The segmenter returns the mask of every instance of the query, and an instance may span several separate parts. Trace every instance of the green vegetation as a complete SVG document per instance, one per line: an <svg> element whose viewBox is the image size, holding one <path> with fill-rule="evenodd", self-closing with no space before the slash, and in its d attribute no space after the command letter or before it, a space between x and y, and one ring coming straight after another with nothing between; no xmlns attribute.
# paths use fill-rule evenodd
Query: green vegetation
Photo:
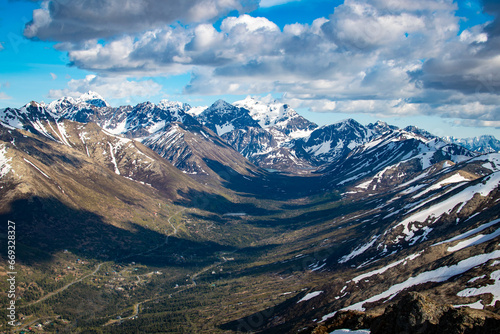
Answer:
<svg viewBox="0 0 500 334"><path fill-rule="evenodd" d="M132 211L135 224L129 223L127 229L115 229L100 221L100 217L83 212L74 213L68 208L61 210L55 201L40 205L57 219L63 219L58 213L71 214L71 228L58 238L47 238L45 242L55 242L43 248L47 250L46 261L34 260L21 264L19 278L19 315L23 317L22 324L45 319L51 323L42 326L45 332L125 333L188 332L210 333L227 332L220 326L246 317L263 309L276 307L294 298L305 289L329 280L323 275L308 271L308 266L332 254L319 251L320 236L332 229L328 222L351 210L337 201L332 201L333 197L317 198L313 201L282 202L274 200L254 200L236 205L236 209L245 208L245 215L225 215L234 210L228 197L220 198L222 204L199 208L190 208L161 204L155 214L141 219L141 210ZM79 235L85 236L85 246L74 243L57 244L57 240L72 238L78 240ZM33 246L40 247L39 239L24 239ZM302 252L310 257L296 258ZM88 226L89 215L94 223Z"/></svg>

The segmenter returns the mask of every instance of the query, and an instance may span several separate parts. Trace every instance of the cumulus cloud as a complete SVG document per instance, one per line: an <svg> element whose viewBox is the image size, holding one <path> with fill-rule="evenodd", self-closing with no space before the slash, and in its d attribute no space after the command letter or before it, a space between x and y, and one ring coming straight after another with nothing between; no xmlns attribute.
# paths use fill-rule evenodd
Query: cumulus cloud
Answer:
<svg viewBox="0 0 500 334"><path fill-rule="evenodd" d="M443 90L452 90L477 96L483 93L500 95L500 81L494 73L500 73L500 64L498 52L500 48L500 25L499 21L500 5L497 1L483 0L485 11L495 16L494 20L487 24L473 27L462 32L457 40L452 41L446 44L448 50L426 60L421 70L412 73L413 78L421 83L422 87Z"/></svg>
<svg viewBox="0 0 500 334"><path fill-rule="evenodd" d="M268 19L244 14L225 18L216 26L210 21L233 9L242 11L255 5L253 1L219 0L192 0L184 2L145 0L138 2L111 0L103 1L97 8L83 7L77 2L56 0L45 3L27 26L25 34L29 36L60 41L56 48L67 52L72 65L99 74L93 86L115 87L118 82L108 82L110 76L134 77L191 73L192 80L184 89L185 94L258 94L270 92L282 93L295 106L307 107L316 112L368 113L376 116L435 115L452 118L481 120L482 124L494 124L499 121L500 82L494 73L500 73L498 53L500 42L499 6L496 0L484 0L484 10L496 17L492 22L460 31L460 18L456 17L457 5L453 0L345 0L343 4L309 24L289 24L281 29ZM67 92L89 90L87 81L70 82ZM77 12L84 12L80 27L70 18ZM148 81L132 82L121 80L139 90ZM150 13L147 4L158 4L157 13ZM168 15L160 15L167 5L172 7ZM97 22L97 12L100 19L109 15L107 22ZM285 1L262 2L270 6ZM185 25L174 23L180 21L192 23ZM150 19L138 20L151 14Z"/></svg>
<svg viewBox="0 0 500 334"><path fill-rule="evenodd" d="M160 93L162 86L151 80L133 81L121 77L113 78L101 77L94 75L89 75L82 79L73 79L69 81L66 89L50 90L48 96L49 98L56 99L66 96L70 96L76 98L89 91L95 91L103 96L107 98L114 99L127 98L135 96L142 97L148 97Z"/></svg>
<svg viewBox="0 0 500 334"><path fill-rule="evenodd" d="M74 1L70 0L45 0L40 8L33 11L33 19L25 26L24 35L29 38L36 38L41 40L62 41L82 41L90 39L111 37L124 34L141 32L145 30L152 29L177 22L192 23L214 20L233 10L245 11L257 8L257 0L185 0L181 1L173 0L105 0L101 1L89 0Z"/></svg>
<svg viewBox="0 0 500 334"><path fill-rule="evenodd" d="M264 18L255 18L245 15L235 18L231 17L224 20L221 25L221 31L217 31L211 24L200 24L193 27L167 26L162 29L151 30L134 36L124 36L104 44L96 40L90 40L84 43L63 43L56 46L61 50L67 50L72 64L78 67L98 72L137 74L179 74L190 70L195 66L220 67L226 65L243 63L252 57L262 57L266 55L279 53L273 40L279 38L281 32L275 24Z"/></svg>

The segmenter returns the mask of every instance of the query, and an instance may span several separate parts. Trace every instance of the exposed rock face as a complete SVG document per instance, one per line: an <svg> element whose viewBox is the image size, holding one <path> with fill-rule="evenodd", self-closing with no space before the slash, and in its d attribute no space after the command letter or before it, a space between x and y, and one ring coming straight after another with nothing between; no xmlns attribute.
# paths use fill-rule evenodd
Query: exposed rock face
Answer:
<svg viewBox="0 0 500 334"><path fill-rule="evenodd" d="M375 318L371 326L371 334L410 333L457 333L498 333L500 326L500 317L496 314L485 311L466 308L455 308L450 305L444 305L436 303L431 299L419 293L413 292L406 295L397 304L387 307L383 315Z"/></svg>
<svg viewBox="0 0 500 334"><path fill-rule="evenodd" d="M445 305L437 303L430 298L416 292L409 292L398 303L388 306L382 315L375 315L358 311L352 311L340 312L325 325L318 326L311 332L315 334L328 333L336 329L347 328L354 330L370 328L371 334L474 334L485 333L498 334L500 327L500 315L492 312L464 307L456 308L450 305Z"/></svg>
<svg viewBox="0 0 500 334"><path fill-rule="evenodd" d="M373 320L373 316L361 311L353 311L349 310L351 311L339 312L327 326L320 326L313 330L311 334L326 334L330 333L333 329L349 329L356 330L369 328Z"/></svg>

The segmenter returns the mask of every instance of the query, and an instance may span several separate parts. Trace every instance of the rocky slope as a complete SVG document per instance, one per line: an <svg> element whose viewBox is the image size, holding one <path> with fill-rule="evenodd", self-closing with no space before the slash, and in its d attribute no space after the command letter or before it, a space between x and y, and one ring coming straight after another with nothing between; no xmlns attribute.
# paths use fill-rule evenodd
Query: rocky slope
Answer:
<svg viewBox="0 0 500 334"><path fill-rule="evenodd" d="M71 305L85 294L59 295L49 308L30 308L30 321L41 315L66 316L71 327L82 331L135 332L138 326L149 333L161 330L207 332L259 332L264 333L327 332L344 326L376 332L424 331L486 331L497 326L500 301L500 154L480 154L414 127L400 129L381 122L364 126L351 119L321 128L307 122L287 106L247 99L234 105L219 101L194 118L188 105L167 101L112 108L99 96L90 92L78 99L62 99L47 105L32 102L23 107L0 110L0 216L19 224L19 244L24 251L23 273L45 289L37 295L22 291L22 303L63 287L52 275L58 273L71 276L56 263L70 254L108 268L80 282L89 295L100 296L91 321L85 323ZM260 169L257 165L288 173L274 173ZM173 315L167 324L163 319L166 313ZM137 319L127 319L135 310ZM132 259L142 267L126 263ZM61 323L59 330L71 328Z"/></svg>

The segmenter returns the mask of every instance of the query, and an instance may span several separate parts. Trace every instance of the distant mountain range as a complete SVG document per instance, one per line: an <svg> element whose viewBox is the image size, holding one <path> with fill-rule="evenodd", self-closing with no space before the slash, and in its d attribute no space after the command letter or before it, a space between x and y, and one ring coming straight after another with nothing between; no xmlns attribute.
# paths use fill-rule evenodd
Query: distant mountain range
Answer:
<svg viewBox="0 0 500 334"><path fill-rule="evenodd" d="M500 141L493 136L489 135L485 135L477 137L469 138L465 138L443 137L446 141L460 145L472 151L483 153L489 153L496 152L500 151Z"/></svg>
<svg viewBox="0 0 500 334"><path fill-rule="evenodd" d="M13 328L19 332L38 321L46 332L141 332L274 333L328 333L340 328L371 329L375 333L390 332L395 325L423 316L430 324L412 322L412 326L445 326L446 331L457 332L466 327L481 332L500 326L500 295L498 291L500 264L500 163L499 142L491 136L468 139L442 138L412 126L401 129L380 121L366 126L351 119L320 127L296 113L290 106L275 101L267 103L250 98L230 104L221 100L202 110L179 102L142 103L135 106L111 107L99 94L90 92L77 99L65 98L46 104L31 102L22 107L0 109L0 220L16 222L16 246L19 251L19 307L25 317ZM7 245L4 241L1 262L7 266Z"/></svg>
<svg viewBox="0 0 500 334"><path fill-rule="evenodd" d="M15 127L30 119L33 124L27 126L36 126L37 121L52 119L59 121L65 119L83 123L94 122L107 131L113 134L140 141L151 147L177 166L185 165L185 171L189 173L201 172L203 163L189 163L178 157L170 149L174 134L181 129L204 136L209 142L220 138L257 166L271 170L293 173L308 173L342 160L357 148L366 144L388 136L413 138L426 145L432 140L436 147L459 145L472 152L487 153L497 152L500 148L500 142L490 135L466 139L458 139L451 137L439 138L425 131L412 126L402 129L381 122L364 126L351 119L334 124L320 127L304 118L287 105L276 102L266 103L250 98L232 104L219 100L201 112L184 103L163 100L157 105L147 102L132 106L113 108L100 96L94 92L88 92L77 99L63 98L46 105L31 103L41 108L39 115L26 115L10 108L3 111L2 122ZM203 132L202 126L212 130ZM195 149L191 144L186 150ZM177 134L177 138L185 137ZM209 140L209 136L215 136Z"/></svg>

